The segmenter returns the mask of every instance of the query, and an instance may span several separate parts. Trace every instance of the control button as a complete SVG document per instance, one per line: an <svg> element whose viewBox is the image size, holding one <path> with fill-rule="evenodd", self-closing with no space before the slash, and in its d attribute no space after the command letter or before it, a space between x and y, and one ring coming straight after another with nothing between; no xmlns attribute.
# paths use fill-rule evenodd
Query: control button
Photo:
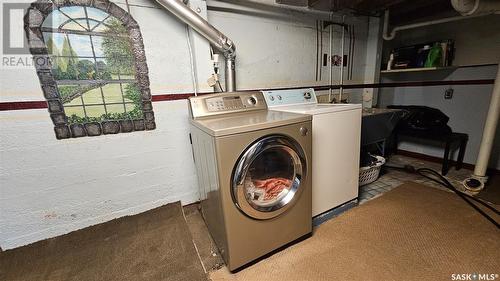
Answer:
<svg viewBox="0 0 500 281"><path fill-rule="evenodd" d="M282 97L279 95L277 95L278 100L282 100Z"/></svg>
<svg viewBox="0 0 500 281"><path fill-rule="evenodd" d="M302 136L306 136L308 133L308 129L305 127L301 127L300 130L300 132Z"/></svg>
<svg viewBox="0 0 500 281"><path fill-rule="evenodd" d="M274 101L274 96L270 95L269 98L271 101Z"/></svg>
<svg viewBox="0 0 500 281"><path fill-rule="evenodd" d="M248 103L251 105L254 105L258 102L257 101L254 97L251 97L248 99Z"/></svg>
<svg viewBox="0 0 500 281"><path fill-rule="evenodd" d="M312 97L310 92L305 92L303 95L306 100L312 99L310 98Z"/></svg>

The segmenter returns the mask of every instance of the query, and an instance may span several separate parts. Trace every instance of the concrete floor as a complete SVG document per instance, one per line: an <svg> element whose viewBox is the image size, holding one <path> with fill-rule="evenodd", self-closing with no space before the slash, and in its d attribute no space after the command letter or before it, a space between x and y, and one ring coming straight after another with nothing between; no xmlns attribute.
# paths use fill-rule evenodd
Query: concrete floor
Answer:
<svg viewBox="0 0 500 281"><path fill-rule="evenodd" d="M184 207L185 216L193 237L194 242L199 253L200 259L207 273L221 268L224 264L215 244L211 237L199 211L199 204L193 204ZM370 184L360 187L359 193L358 204L363 204L370 200L380 196L405 182L412 181L443 190L451 192L451 191L440 185L428 179L422 177L416 174L411 174L400 171L388 169L383 170L378 180ZM417 168L425 167L433 169L437 171L441 171L441 166L440 164L399 155L394 155L387 161L387 165L398 166L407 165L411 165ZM454 185L460 190L465 191L461 183L466 178L471 174L471 171L466 169L456 170L452 166L446 177ZM341 207L326 214L319 220L315 219L315 227L333 218L357 205L355 202Z"/></svg>

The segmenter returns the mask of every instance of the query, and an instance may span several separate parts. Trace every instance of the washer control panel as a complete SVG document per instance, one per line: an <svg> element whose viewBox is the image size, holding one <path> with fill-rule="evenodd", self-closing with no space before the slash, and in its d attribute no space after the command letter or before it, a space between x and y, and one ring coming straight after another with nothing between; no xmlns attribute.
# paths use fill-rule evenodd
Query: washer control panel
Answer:
<svg viewBox="0 0 500 281"><path fill-rule="evenodd" d="M280 90L262 91L263 94L266 101L268 107L271 107L283 105L309 104L314 104L318 102L313 88L308 88L306 89Z"/></svg>
<svg viewBox="0 0 500 281"><path fill-rule="evenodd" d="M242 112L246 111L267 109L266 103L261 92L254 91L252 92L234 92L205 95L189 98L190 112L193 118L237 112Z"/></svg>

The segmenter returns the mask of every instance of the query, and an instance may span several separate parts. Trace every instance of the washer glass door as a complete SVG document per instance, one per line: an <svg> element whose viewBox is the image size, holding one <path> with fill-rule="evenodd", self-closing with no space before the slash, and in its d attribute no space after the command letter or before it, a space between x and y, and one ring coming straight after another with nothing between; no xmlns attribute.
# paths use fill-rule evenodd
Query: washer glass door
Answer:
<svg viewBox="0 0 500 281"><path fill-rule="evenodd" d="M233 172L232 186L233 188L232 193L235 203L242 212L251 217L257 219L269 219L279 215L291 207L300 195L303 189L302 180L305 176L306 170L306 163L304 151L296 141L286 136L278 135L272 135L259 140L251 145L241 156Z"/></svg>

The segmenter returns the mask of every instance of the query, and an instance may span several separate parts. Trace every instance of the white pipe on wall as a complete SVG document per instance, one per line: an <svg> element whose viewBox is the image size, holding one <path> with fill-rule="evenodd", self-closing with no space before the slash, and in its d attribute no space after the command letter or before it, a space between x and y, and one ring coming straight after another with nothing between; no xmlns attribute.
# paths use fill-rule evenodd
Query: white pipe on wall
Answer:
<svg viewBox="0 0 500 281"><path fill-rule="evenodd" d="M464 181L464 186L471 191L478 191L482 189L487 179L486 174L496 132L500 115L500 67L499 67L495 81L487 117L484 128L480 147L473 175Z"/></svg>
<svg viewBox="0 0 500 281"><path fill-rule="evenodd" d="M417 28L426 26L438 24L462 20L478 17L487 15L489 14L478 14L467 16L459 16L446 18L411 24L406 25L398 26L392 29L389 35L389 21L390 13L387 9L384 16L383 37L384 40L391 40L395 38L396 32L404 30Z"/></svg>
<svg viewBox="0 0 500 281"><path fill-rule="evenodd" d="M330 23L329 28L329 49L328 64L327 64L329 67L329 92L328 101L331 102L332 102L332 95L333 91L331 86L333 82L333 61L332 57L333 39L333 24Z"/></svg>
<svg viewBox="0 0 500 281"><path fill-rule="evenodd" d="M344 74L344 58L345 38L345 30L346 28L343 24L342 29L341 48L341 56L340 75L340 82L339 97L339 101L337 102L341 103L342 99L343 89L344 78L343 80ZM342 16L342 24L346 23L345 22L345 16Z"/></svg>

